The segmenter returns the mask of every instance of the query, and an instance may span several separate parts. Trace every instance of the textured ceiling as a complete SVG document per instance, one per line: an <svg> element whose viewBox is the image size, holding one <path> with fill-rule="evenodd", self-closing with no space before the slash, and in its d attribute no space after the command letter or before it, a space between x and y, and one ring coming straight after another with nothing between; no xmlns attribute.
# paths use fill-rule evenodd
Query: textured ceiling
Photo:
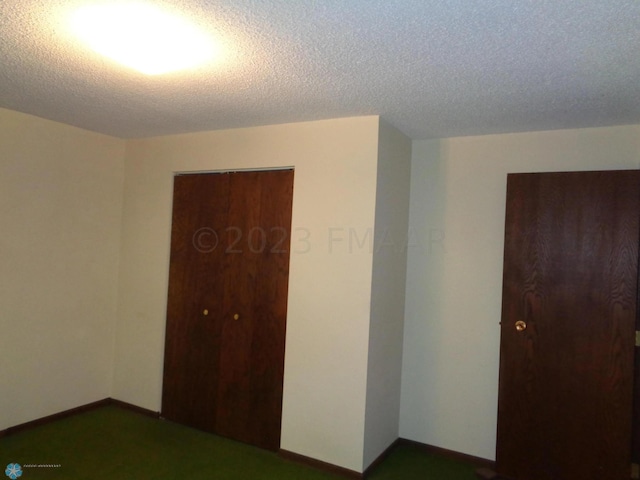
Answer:
<svg viewBox="0 0 640 480"><path fill-rule="evenodd" d="M65 15L74 7L88 2L77 0L0 0L0 106L92 130L126 138L361 115L378 114L414 139L551 129L640 123L640 0L200 0L152 1L180 12L212 31L230 52L221 64L163 76L146 76L108 61L74 43L65 29Z"/></svg>

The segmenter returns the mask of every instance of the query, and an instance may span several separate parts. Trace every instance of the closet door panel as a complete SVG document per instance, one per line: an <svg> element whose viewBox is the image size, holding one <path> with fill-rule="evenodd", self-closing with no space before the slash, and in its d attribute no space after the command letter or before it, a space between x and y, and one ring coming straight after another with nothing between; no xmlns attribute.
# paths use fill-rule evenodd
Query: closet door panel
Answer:
<svg viewBox="0 0 640 480"><path fill-rule="evenodd" d="M227 224L229 186L228 175L185 175L174 177L174 190L169 281L165 349L162 414L165 418L209 431L214 430L218 382L219 351L223 305L220 293L225 286L224 249L219 246Z"/></svg>
<svg viewBox="0 0 640 480"><path fill-rule="evenodd" d="M254 249L259 249L261 253L257 260L257 270L260 278L270 278L271 281L257 283L254 295L254 310L259 321L254 325L254 341L251 353L251 383L253 387L250 403L250 420L254 428L253 434L256 439L263 439L267 445L279 445L283 387L288 284L290 249L290 231L292 208L293 171L270 172L262 177L261 205L275 205L279 207L261 209L260 222L263 231L259 235L256 230L251 241Z"/></svg>
<svg viewBox="0 0 640 480"><path fill-rule="evenodd" d="M246 172L248 173L229 174L231 186L229 200L228 225L227 229L229 233L226 248L227 273L224 291L224 316L221 320L222 324L222 340L220 354L221 369L218 390L217 433L241 441L250 442L250 398L252 389L250 355L252 347L254 324L259 321L254 312L255 284L262 281L271 281L268 277L258 278L257 266L258 254L249 249L247 238L249 232L260 224L260 178L261 172Z"/></svg>

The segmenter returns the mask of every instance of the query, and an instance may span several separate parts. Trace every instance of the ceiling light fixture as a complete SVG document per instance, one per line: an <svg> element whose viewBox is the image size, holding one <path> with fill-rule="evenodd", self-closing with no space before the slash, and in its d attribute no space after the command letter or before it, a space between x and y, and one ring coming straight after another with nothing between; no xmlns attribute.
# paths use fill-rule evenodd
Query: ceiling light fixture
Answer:
<svg viewBox="0 0 640 480"><path fill-rule="evenodd" d="M220 49L210 36L185 20L165 12L151 5L142 3L119 3L83 6L71 15L70 22L73 33L95 51L129 67L148 75L156 75L189 68L212 60L220 54Z"/></svg>

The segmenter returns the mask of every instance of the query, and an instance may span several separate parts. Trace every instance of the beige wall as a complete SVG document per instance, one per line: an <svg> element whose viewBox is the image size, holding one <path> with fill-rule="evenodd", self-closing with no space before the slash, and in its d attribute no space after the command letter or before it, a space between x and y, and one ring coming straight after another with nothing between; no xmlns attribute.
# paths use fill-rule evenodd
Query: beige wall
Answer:
<svg viewBox="0 0 640 480"><path fill-rule="evenodd" d="M351 248L349 237L351 232L358 234L371 230L374 224L378 129L378 117L355 118L171 136L131 141L127 143L123 222L114 397L153 410L160 410L172 197L173 172L202 171L293 166L295 170L290 274L281 448L357 471L362 470L364 417L371 291L372 254L369 249Z"/></svg>
<svg viewBox="0 0 640 480"><path fill-rule="evenodd" d="M636 169L640 167L640 126L619 127L485 136L413 142L410 221L400 435L406 438L490 459L494 459L498 378L499 335L498 324L500 320L506 174L512 172Z"/></svg>
<svg viewBox="0 0 640 480"><path fill-rule="evenodd" d="M2 302L0 321L0 429L111 396L155 411L160 409L173 172L295 166L295 181L282 440L282 448L360 472L395 434L401 322L395 314L402 281L396 279L402 261L371 250L368 233L383 226L401 231L403 200L400 190L409 169L404 164L394 171L392 159L407 150L407 141L375 116L124 141L0 108L0 291ZM482 457L494 459L505 185L507 172L640 168L640 126L619 127L459 138L413 142L400 421L399 436ZM392 272L394 289L381 273Z"/></svg>
<svg viewBox="0 0 640 480"><path fill-rule="evenodd" d="M398 438L400 406L400 389L402 365L403 333L407 248L406 241L408 227L411 149L411 140L389 124L381 122L379 132L375 227L373 234L374 242L367 246L373 250L373 275L371 289L371 315L369 338L365 432L364 469L368 466Z"/></svg>
<svg viewBox="0 0 640 480"><path fill-rule="evenodd" d="M12 426L108 397L111 392L121 216L123 177L124 141L0 108L0 298L0 430Z"/></svg>

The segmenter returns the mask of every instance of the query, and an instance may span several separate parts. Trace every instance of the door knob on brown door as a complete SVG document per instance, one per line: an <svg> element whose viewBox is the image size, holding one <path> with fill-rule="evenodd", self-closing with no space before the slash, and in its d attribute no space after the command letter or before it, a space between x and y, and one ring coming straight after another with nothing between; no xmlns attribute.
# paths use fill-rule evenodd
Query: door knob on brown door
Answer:
<svg viewBox="0 0 640 480"><path fill-rule="evenodd" d="M527 326L526 322L520 320L515 322L515 327L518 332L520 332L526 330Z"/></svg>
<svg viewBox="0 0 640 480"><path fill-rule="evenodd" d="M235 313L237 314L234 314L233 318L235 319L233 320L238 320L240 318L239 314Z"/></svg>
<svg viewBox="0 0 640 480"><path fill-rule="evenodd" d="M206 315L204 316L208 315L209 312L208 309L204 309L203 311L203 315Z"/></svg>

